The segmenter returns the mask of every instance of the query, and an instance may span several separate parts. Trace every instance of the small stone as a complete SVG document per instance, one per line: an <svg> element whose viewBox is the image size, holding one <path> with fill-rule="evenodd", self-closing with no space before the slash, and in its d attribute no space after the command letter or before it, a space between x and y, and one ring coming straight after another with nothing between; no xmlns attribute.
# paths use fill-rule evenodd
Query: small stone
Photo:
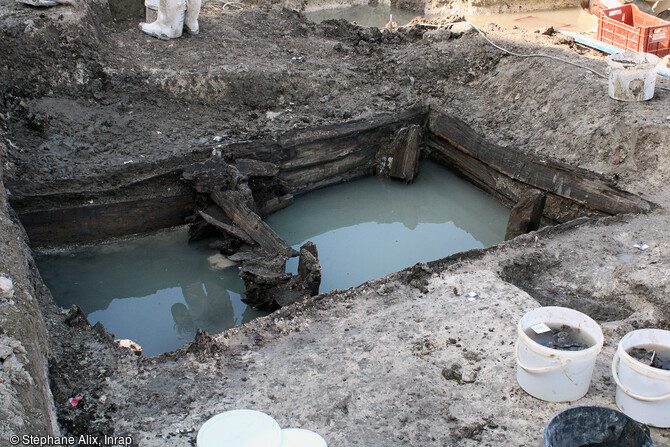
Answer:
<svg viewBox="0 0 670 447"><path fill-rule="evenodd" d="M474 27L470 24L466 22L455 22L451 27L451 32L455 34L470 34L475 33L477 32Z"/></svg>
<svg viewBox="0 0 670 447"><path fill-rule="evenodd" d="M434 42L447 41L453 37L453 32L445 29L437 29L433 30L429 30L424 33L422 39Z"/></svg>
<svg viewBox="0 0 670 447"><path fill-rule="evenodd" d="M14 294L13 283L11 279L4 276L0 276L0 297L5 299L9 299L13 298Z"/></svg>
<svg viewBox="0 0 670 447"><path fill-rule="evenodd" d="M442 376L447 380L452 380L456 381L460 383L462 380L462 375L461 366L457 364L453 364L448 368L443 368L442 372Z"/></svg>
<svg viewBox="0 0 670 447"><path fill-rule="evenodd" d="M556 33L555 29L551 26L547 26L549 27L543 27L535 30L535 33L550 36L554 35Z"/></svg>

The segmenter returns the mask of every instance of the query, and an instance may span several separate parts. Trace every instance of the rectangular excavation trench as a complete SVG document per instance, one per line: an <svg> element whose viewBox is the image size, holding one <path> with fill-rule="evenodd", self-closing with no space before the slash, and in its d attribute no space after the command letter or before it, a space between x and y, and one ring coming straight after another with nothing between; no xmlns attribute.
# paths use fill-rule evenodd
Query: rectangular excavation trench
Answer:
<svg viewBox="0 0 670 447"><path fill-rule="evenodd" d="M411 186L388 179L369 177L313 192L298 198L293 205L268 217L265 221L296 250L308 240L317 244L322 273L320 292L349 288L403 269L418 262L426 262L459 252L492 245L503 240L509 210L484 192L431 161L421 162L420 175ZM78 304L93 324L100 322L119 339L131 339L140 344L147 355L154 355L178 348L192 340L198 328L215 334L267 313L247 307L241 300L246 287L238 275L238 267L209 246L211 238L189 243L184 226L135 238L40 256L35 261L57 304L65 308ZM290 258L287 269L297 271L298 258Z"/></svg>
<svg viewBox="0 0 670 447"><path fill-rule="evenodd" d="M511 148L502 148L481 138L468 125L440 110L425 111L417 109L395 116L385 115L368 120L346 123L342 126L323 128L284 137L278 142L247 147L233 146L236 157L260 160L278 165L278 175L291 191L283 204L272 198L258 203L261 215L268 215L292 201L292 196L375 174L381 155L387 155L397 131L410 124L424 125L424 156L454 171L509 207L527 190L538 189L548 194L544 217L551 221L563 222L577 217L647 211L652 205L637 197L619 190L597 175L562 164L528 157ZM86 242L180 224L191 211L193 196L175 183L174 187L182 196L160 197L100 205L22 212L21 217L34 244ZM170 327L160 329L172 333L170 342L159 346L146 346L148 355L176 348L190 336L198 323L213 333L256 316L238 300L243 289L230 272L235 269L224 269L190 286L187 280L173 282L169 288L156 285L152 300L161 301ZM439 252L429 252L426 257L411 258L398 264L391 263L374 274L379 277L417 262L446 256L452 253L491 244L503 239L500 230L474 230L490 234L472 238L476 242ZM266 219L294 248L315 236L323 238L322 243L337 248L332 238L311 234L309 229L291 230L284 210ZM334 287L345 288L373 278L353 276L340 283L331 283L328 264L336 264L316 241L324 264L322 292ZM195 322L198 312L187 312L200 308L202 315L226 308L228 322L211 321L208 325ZM379 202L378 207L367 210L370 219L381 210L394 207L392 203L384 203L408 188L396 181L392 187L397 189ZM472 214L456 213L455 224L464 227L473 223ZM166 178L179 178L178 172L158 175L155 183L165 186ZM149 301L138 306L131 314L151 314ZM181 270L208 268L192 258ZM124 272L114 278L112 288L123 288ZM385 244L392 248L396 241L370 238L374 245ZM390 253L390 259L409 249L398 241L399 251ZM436 167L424 163L421 168L429 177ZM139 295L136 291L122 291L116 298ZM369 247L352 254L352 259L364 257ZM327 219L347 218L346 214L334 212ZM205 249L197 255L203 263L209 254ZM224 287L216 283L226 276L231 276ZM218 292L229 299L211 300ZM350 194L356 194L357 183L350 183L351 190ZM120 338L142 337L117 333ZM315 194L329 195L329 188ZM420 187L422 179L420 174L415 186ZM86 200L86 194L72 200ZM376 235L376 229L368 229L370 235ZM137 228L137 217L144 227ZM112 299L103 293L100 299ZM130 313L114 308L113 312ZM46 283L51 281L44 271ZM436 228L437 234L445 230Z"/></svg>

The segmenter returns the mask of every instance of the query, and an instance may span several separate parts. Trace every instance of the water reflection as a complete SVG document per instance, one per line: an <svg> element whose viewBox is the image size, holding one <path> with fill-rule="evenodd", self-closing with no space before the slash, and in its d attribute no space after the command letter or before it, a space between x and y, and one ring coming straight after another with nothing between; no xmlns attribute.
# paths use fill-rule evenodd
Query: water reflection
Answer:
<svg viewBox="0 0 670 447"><path fill-rule="evenodd" d="M502 241L509 211L485 193L434 163L422 162L418 179L410 186L386 179L368 178L315 192L296 199L294 205L269 217L267 221L283 238L296 248L309 239L317 244L322 267L322 292L336 288L343 289L402 269L415 263L438 259L452 253L490 245ZM76 303L83 309L92 324L99 321L119 338L129 338L139 343L148 356L179 348L192 338L199 327L213 334L266 314L247 307L241 300L245 288L235 266L215 270L207 259L217 253L203 242L198 245L188 245L186 229L164 232L128 241L94 247L69 253L37 258L38 266L58 305L66 308ZM292 258L289 268L295 270L298 259Z"/></svg>
<svg viewBox="0 0 670 447"><path fill-rule="evenodd" d="M402 269L415 263L438 259L453 253L491 245L503 240L509 210L479 189L433 162L423 161L420 167L420 175L411 186L387 179L369 178L317 191L298 198L292 206L267 218L267 223L295 248L310 239L317 244L322 268L321 292L354 286ZM297 260L291 259L288 265L289 272L297 270Z"/></svg>
<svg viewBox="0 0 670 447"><path fill-rule="evenodd" d="M172 304L171 313L175 323L175 330L178 338L184 340L191 340L198 328L202 328L211 333L217 333L235 325L234 313L229 293L226 289L214 283L196 281L181 287L185 302Z"/></svg>
<svg viewBox="0 0 670 447"><path fill-rule="evenodd" d="M153 355L178 348L191 339L199 327L212 335L267 313L252 310L241 302L244 286L234 266L220 270L213 268L207 258L217 252L204 242L197 245L189 245L185 228L147 236L134 240L89 248L65 254L37 257L38 267L57 304L66 308L77 303L84 311L93 325L99 321L118 338L129 338L139 343L147 355Z"/></svg>

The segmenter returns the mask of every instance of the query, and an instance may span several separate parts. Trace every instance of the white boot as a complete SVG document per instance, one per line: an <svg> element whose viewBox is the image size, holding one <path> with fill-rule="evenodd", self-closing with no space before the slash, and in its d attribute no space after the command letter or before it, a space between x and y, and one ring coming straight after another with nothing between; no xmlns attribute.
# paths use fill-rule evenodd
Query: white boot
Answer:
<svg viewBox="0 0 670 447"><path fill-rule="evenodd" d="M186 0L187 4L184 21L184 28L189 34L194 35L198 35L199 33L198 17L200 12L202 0Z"/></svg>
<svg viewBox="0 0 670 447"><path fill-rule="evenodd" d="M147 34L162 40L167 40L180 37L182 34L185 5L184 0L160 0L159 4L157 21L150 23L140 23L140 29Z"/></svg>

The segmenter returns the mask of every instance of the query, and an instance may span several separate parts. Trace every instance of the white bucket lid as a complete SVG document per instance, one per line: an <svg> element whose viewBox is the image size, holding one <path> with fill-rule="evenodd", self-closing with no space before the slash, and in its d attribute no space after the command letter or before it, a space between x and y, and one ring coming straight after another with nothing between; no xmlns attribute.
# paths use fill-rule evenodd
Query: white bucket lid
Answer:
<svg viewBox="0 0 670 447"><path fill-rule="evenodd" d="M281 429L281 442L280 447L327 447L326 441L318 434L309 430L296 428Z"/></svg>
<svg viewBox="0 0 670 447"><path fill-rule="evenodd" d="M253 410L234 410L219 414L206 421L200 429L197 436L197 447L280 447L282 437L279 425L272 417L261 412Z"/></svg>

